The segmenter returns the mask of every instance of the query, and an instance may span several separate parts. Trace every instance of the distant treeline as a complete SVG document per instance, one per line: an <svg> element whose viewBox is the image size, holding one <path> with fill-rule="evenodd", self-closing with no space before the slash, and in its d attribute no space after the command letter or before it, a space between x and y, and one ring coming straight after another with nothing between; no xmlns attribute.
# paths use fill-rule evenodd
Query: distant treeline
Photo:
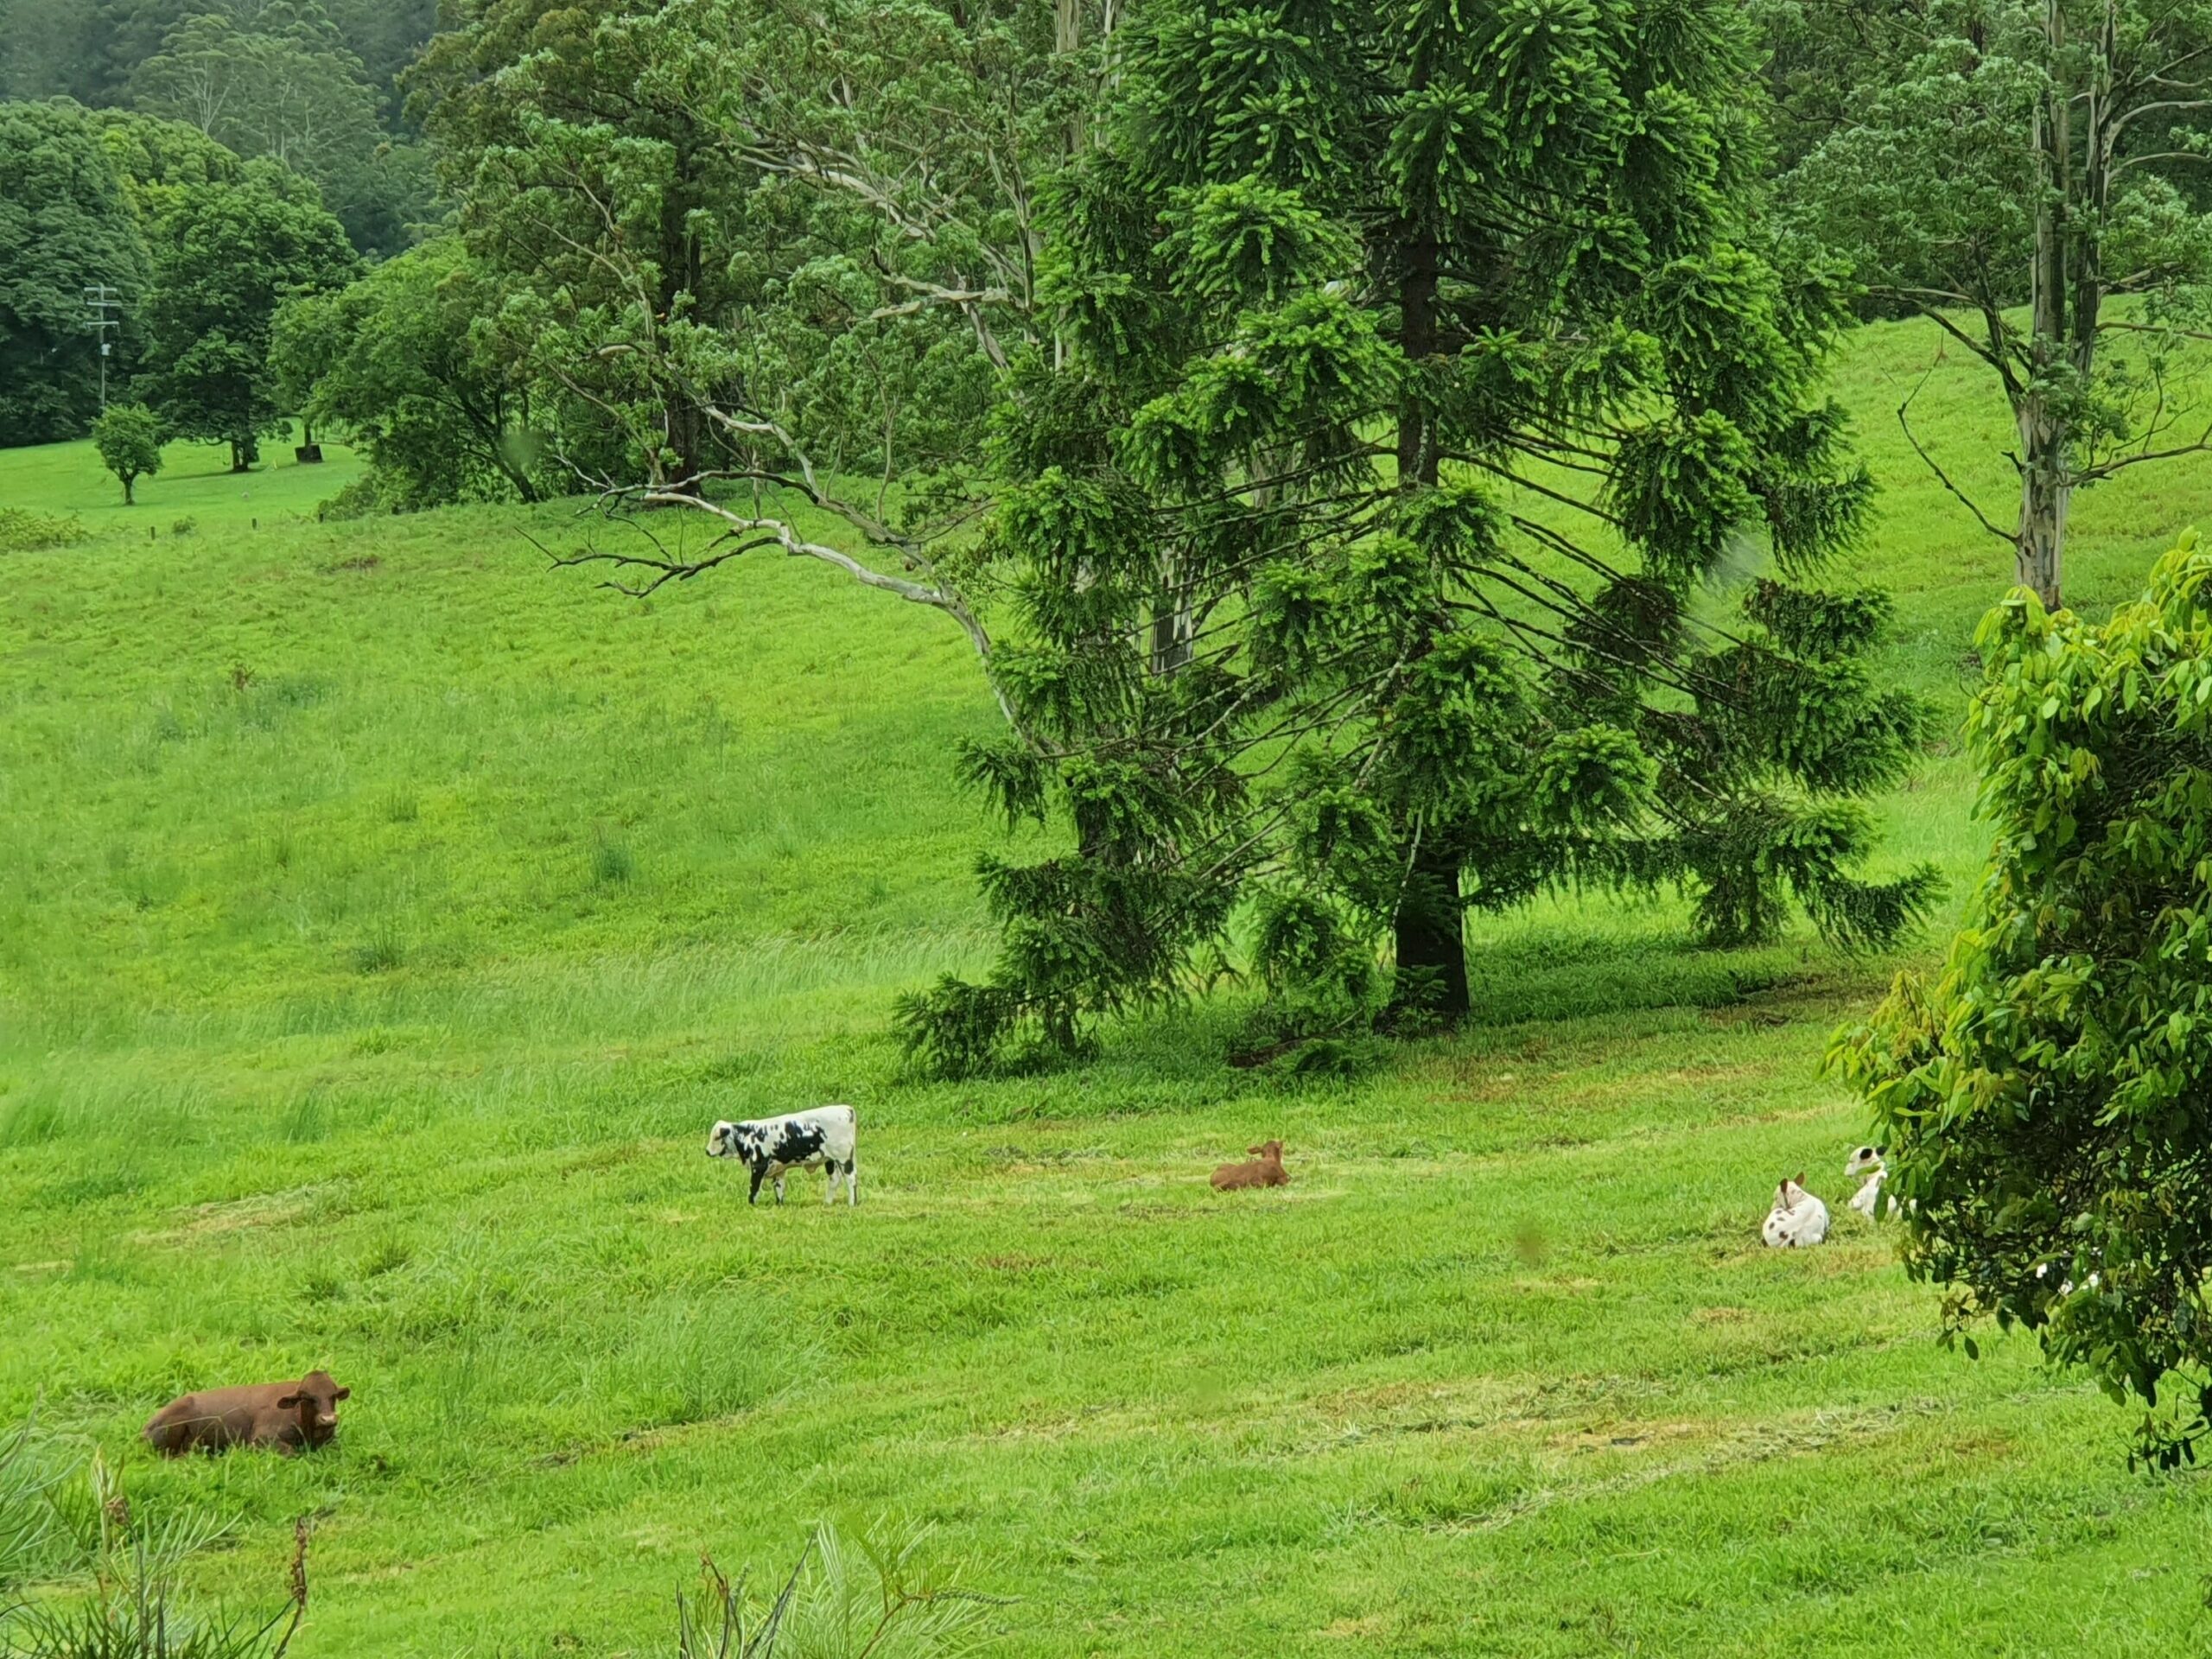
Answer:
<svg viewBox="0 0 2212 1659"><path fill-rule="evenodd" d="M313 181L362 251L397 251L432 202L428 166L406 118L399 76L432 34L436 0L0 0L0 96L16 100L70 99L92 109L130 109L184 122L247 158L269 155Z"/></svg>

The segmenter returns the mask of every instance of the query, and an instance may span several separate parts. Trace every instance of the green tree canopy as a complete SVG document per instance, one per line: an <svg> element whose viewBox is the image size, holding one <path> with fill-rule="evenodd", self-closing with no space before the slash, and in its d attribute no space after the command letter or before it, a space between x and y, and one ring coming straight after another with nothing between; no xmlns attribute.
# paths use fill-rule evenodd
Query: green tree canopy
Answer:
<svg viewBox="0 0 2212 1659"><path fill-rule="evenodd" d="M132 111L111 110L95 111L90 118L133 210L149 231L181 191L200 186L237 183L245 175L242 157L195 127Z"/></svg>
<svg viewBox="0 0 2212 1659"><path fill-rule="evenodd" d="M1396 1011L1452 1020L1468 1007L1461 916L1560 880L1689 884L1707 937L1723 944L1772 937L1792 893L1840 940L1889 938L1925 906L1933 878L1855 879L1872 833L1853 797L1895 780L1910 760L1922 716L1912 699L1874 683L1866 656L1888 612L1878 596L1805 585L1859 531L1870 486L1819 391L1818 365L1840 312L1816 271L1784 274L1761 250L1758 132L1743 96L1751 70L1737 8L1719 2L1673 7L1662 29L1632 3L1473 12L1415 1L1367 9L1166 0L1142 16L1125 49L1121 118L1047 197L1039 289L1062 319L1055 349L1017 362L1000 433L1007 487L990 542L1017 610L991 660L1018 730L968 763L1011 819L1063 815L1071 851L1027 865L986 862L985 893L1007 931L999 972L910 1004L909 1037L933 1061L959 1070L1024 1031L1064 1044L1086 1013L1172 991L1243 899L1258 906L1261 967L1288 993L1345 1011L1379 935L1394 944ZM1731 616L1715 615L1704 590L1763 562Z"/></svg>
<svg viewBox="0 0 2212 1659"><path fill-rule="evenodd" d="M152 411L142 404L114 404L101 413L92 427L92 442L105 465L122 483L126 505L135 503L134 484L137 478L159 473L162 461L161 425Z"/></svg>
<svg viewBox="0 0 2212 1659"><path fill-rule="evenodd" d="M1944 1288L1947 1333L1987 1318L2035 1331L2052 1361L2085 1368L2112 1398L2144 1405L2143 1450L2164 1461L2186 1454L2212 1414L2212 556L2190 536L2158 563L2144 596L2095 625L2020 593L1991 613L1979 636L1988 665L1967 726L1993 851L1938 979L1906 974L1868 1022L1839 1034L1830 1058L1866 1100L1891 1170L1888 1191L1903 1205L1907 1268Z"/></svg>
<svg viewBox="0 0 2212 1659"><path fill-rule="evenodd" d="M296 412L340 426L371 454L384 498L410 507L463 499L538 499L541 436L531 429L529 391L514 359L494 338L489 320L498 299L456 240L446 238L378 265L343 292L295 298L277 315L273 364Z"/></svg>
<svg viewBox="0 0 2212 1659"><path fill-rule="evenodd" d="M1993 373L2008 401L2017 435L2007 453L2020 478L2016 512L1953 492L1989 534L2015 548L2017 578L2054 607L2062 597L2064 532L2072 493L2126 467L2207 445L2212 433L2177 373L2176 349L2202 329L2212 302L2212 218L2198 210L2205 162L2212 157L2212 3L2199 0L1949 0L1925 10L1891 14L1836 3L1805 7L1799 80L1821 84L1834 127L1782 183L1789 221L1812 245L1834 251L1885 309L1920 312ZM1949 486L1939 454L1911 425L1909 408L1899 412L1910 438Z"/></svg>
<svg viewBox="0 0 2212 1659"><path fill-rule="evenodd" d="M258 438L281 429L283 410L269 360L270 329L279 304L292 295L341 287L353 274L357 262L340 226L318 203L313 187L266 161L248 164L239 182L187 188L162 214L155 239L155 291L147 312L149 399L177 435L231 445L234 470L244 470L258 458Z"/></svg>
<svg viewBox="0 0 2212 1659"><path fill-rule="evenodd" d="M98 407L100 366L99 339L86 328L86 287L103 283L122 293L124 328L108 337L117 352L110 365L111 379L118 385L137 347L149 270L146 248L97 131L80 110L59 105L0 104L0 445L38 443L82 435Z"/></svg>

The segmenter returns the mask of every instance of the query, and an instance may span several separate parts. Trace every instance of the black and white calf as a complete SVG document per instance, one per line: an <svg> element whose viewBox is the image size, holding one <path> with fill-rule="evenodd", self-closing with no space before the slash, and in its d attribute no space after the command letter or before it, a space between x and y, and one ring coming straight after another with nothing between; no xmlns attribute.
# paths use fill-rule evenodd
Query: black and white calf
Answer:
<svg viewBox="0 0 2212 1659"><path fill-rule="evenodd" d="M821 1107L766 1120L716 1122L708 1140L708 1156L740 1159L752 1172L748 1203L755 1203L764 1179L772 1180L777 1203L784 1199L784 1176L789 1169L823 1166L828 1173L825 1203L833 1203L840 1173L844 1179L849 1206L856 1203L856 1124L854 1107L841 1104Z"/></svg>

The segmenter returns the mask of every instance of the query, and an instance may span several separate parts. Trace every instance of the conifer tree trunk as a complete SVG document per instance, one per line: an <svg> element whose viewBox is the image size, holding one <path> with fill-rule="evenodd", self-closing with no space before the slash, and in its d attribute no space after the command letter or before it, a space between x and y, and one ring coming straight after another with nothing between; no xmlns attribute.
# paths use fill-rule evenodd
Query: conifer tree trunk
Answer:
<svg viewBox="0 0 2212 1659"><path fill-rule="evenodd" d="M1470 993L1465 960L1459 858L1448 841L1412 825L1406 858L1407 878L1393 922L1397 973L1396 1008L1401 1014L1417 1012L1449 1026L1459 1023L1470 1010ZM1405 245L1407 266L1401 287L1402 347L1409 364L1420 365L1434 349L1438 251L1435 236L1423 230L1412 234ZM1439 478L1439 461L1420 393L1410 389L1400 405L1397 436L1397 466L1401 490L1433 486Z"/></svg>

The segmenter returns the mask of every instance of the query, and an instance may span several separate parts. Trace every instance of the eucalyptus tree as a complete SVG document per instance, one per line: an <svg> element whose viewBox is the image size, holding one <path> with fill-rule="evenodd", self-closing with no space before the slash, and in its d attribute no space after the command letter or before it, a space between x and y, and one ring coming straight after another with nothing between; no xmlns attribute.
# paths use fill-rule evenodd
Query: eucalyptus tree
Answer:
<svg viewBox="0 0 2212 1659"><path fill-rule="evenodd" d="M1909 397L1898 416L1916 450L1987 533L2015 548L2017 578L2052 607L2062 599L2066 525L2072 493L2127 467L2207 447L2212 423L2176 372L2175 350L2202 333L2212 292L2212 219L2197 209L2212 139L2212 5L2198 0L1946 0L1859 38L1860 49L1827 59L1834 72L1850 74L1832 118L1840 124L1783 182L1790 219L1813 239L1840 253L1877 304L1923 315L1997 378L2013 417L2018 512L1983 505L1940 467L1911 424Z"/></svg>
<svg viewBox="0 0 2212 1659"><path fill-rule="evenodd" d="M861 2L798 8L783 0L677 0L645 13L606 0L550 15L514 0L484 0L428 52L410 84L451 156L470 250L510 285L499 326L549 390L549 422L573 471L613 510L681 507L712 515L729 534L710 560L768 545L823 559L869 585L944 611L988 652L980 612L939 553L970 532L985 502L982 445L1001 375L1039 340L1035 180L1077 141L1109 10ZM626 582L645 584L695 573L639 537ZM837 546L803 532L789 509L801 500L842 518Z"/></svg>
<svg viewBox="0 0 2212 1659"><path fill-rule="evenodd" d="M264 3L199 12L182 20L165 36L161 51L136 67L130 85L139 109L194 126L246 158L266 156L314 181L359 247L391 250L404 245L405 220L425 206L420 180L407 164L412 147L391 143L379 124L379 99L360 60L317 0L265 0Z"/></svg>

